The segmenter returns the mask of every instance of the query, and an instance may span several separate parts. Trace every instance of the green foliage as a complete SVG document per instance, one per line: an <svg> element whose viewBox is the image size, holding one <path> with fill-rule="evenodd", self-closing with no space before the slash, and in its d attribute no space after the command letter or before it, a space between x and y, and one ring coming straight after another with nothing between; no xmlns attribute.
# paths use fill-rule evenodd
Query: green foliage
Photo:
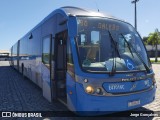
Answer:
<svg viewBox="0 0 160 120"><path fill-rule="evenodd" d="M160 60L159 59L156 63L155 60L150 60L152 64L160 64Z"/></svg>
<svg viewBox="0 0 160 120"><path fill-rule="evenodd" d="M145 45L148 45L147 41L148 39L148 37L143 37L143 41Z"/></svg>
<svg viewBox="0 0 160 120"><path fill-rule="evenodd" d="M156 44L160 44L160 37L157 32L153 32L155 33L150 33L148 38L147 43L149 45L155 46Z"/></svg>

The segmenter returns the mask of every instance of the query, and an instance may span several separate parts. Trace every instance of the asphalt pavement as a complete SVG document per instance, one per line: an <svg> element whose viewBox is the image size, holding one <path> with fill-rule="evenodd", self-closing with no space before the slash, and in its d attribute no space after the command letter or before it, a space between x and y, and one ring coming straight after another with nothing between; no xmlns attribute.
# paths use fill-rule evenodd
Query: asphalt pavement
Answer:
<svg viewBox="0 0 160 120"><path fill-rule="evenodd" d="M43 96L42 94L42 90L31 81L28 79L23 77L21 74L11 67L9 65L8 61L0 61L0 107L0 111L27 111L68 111L68 109L62 104L58 102L52 103L48 102ZM160 116L158 117L145 117L141 118L127 117L119 117L117 118L116 116L111 118L111 117L102 116L98 117L60 117L54 116L50 118L19 118L2 118L4 119L8 119L21 120L26 119L35 120L39 119L40 120L42 119L47 120L52 120L50 119L57 120L61 119L64 120L82 120L80 119L87 120L91 120L95 119L96 120L105 119L121 119L119 120L130 119L139 119L149 120L153 119L156 120L160 120ZM135 110L136 111L151 111L157 113L160 115L160 70L160 64L153 64L152 66L154 70L157 84L157 89L155 101L150 104L144 106Z"/></svg>

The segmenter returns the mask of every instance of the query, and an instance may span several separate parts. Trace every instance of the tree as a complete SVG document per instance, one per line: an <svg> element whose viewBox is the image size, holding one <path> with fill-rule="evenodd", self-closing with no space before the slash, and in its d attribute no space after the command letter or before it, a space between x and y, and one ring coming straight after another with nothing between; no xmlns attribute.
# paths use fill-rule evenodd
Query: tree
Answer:
<svg viewBox="0 0 160 120"><path fill-rule="evenodd" d="M158 45L160 42L160 40L157 32L153 32L155 33L150 33L148 38L147 43L148 45L152 45L154 48L157 42L158 39Z"/></svg>
<svg viewBox="0 0 160 120"><path fill-rule="evenodd" d="M156 31L154 33L150 33L148 38L147 42L149 45L153 45L151 46L156 48L155 51L155 62L157 62L158 52L157 45L160 44L160 38L159 33L157 28Z"/></svg>
<svg viewBox="0 0 160 120"><path fill-rule="evenodd" d="M148 45L147 41L148 39L148 37L143 37L143 41L145 45Z"/></svg>

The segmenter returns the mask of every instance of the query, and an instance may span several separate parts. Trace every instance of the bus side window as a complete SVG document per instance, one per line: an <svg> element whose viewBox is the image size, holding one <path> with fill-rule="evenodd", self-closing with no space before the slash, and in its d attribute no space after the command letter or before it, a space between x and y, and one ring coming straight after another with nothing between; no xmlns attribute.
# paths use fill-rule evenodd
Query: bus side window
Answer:
<svg viewBox="0 0 160 120"><path fill-rule="evenodd" d="M43 42L42 55L42 61L48 68L50 65L50 46L51 36L48 36L43 38Z"/></svg>

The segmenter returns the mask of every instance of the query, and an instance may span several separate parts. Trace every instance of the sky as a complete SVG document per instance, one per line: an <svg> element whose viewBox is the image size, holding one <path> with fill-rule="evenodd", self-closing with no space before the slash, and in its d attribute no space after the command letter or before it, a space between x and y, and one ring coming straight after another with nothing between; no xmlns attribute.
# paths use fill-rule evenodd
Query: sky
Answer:
<svg viewBox="0 0 160 120"><path fill-rule="evenodd" d="M128 22L134 26L134 4L130 4L132 0L0 0L0 50L9 50L14 43L15 43L42 20L49 14L56 9L60 7L67 6L72 6L84 8L93 10L97 11L98 9L103 13L107 13L120 19L124 20ZM149 33L154 32L156 28L158 28L160 32L160 0L140 0L137 4L137 31L138 31L142 38L149 35Z"/></svg>

